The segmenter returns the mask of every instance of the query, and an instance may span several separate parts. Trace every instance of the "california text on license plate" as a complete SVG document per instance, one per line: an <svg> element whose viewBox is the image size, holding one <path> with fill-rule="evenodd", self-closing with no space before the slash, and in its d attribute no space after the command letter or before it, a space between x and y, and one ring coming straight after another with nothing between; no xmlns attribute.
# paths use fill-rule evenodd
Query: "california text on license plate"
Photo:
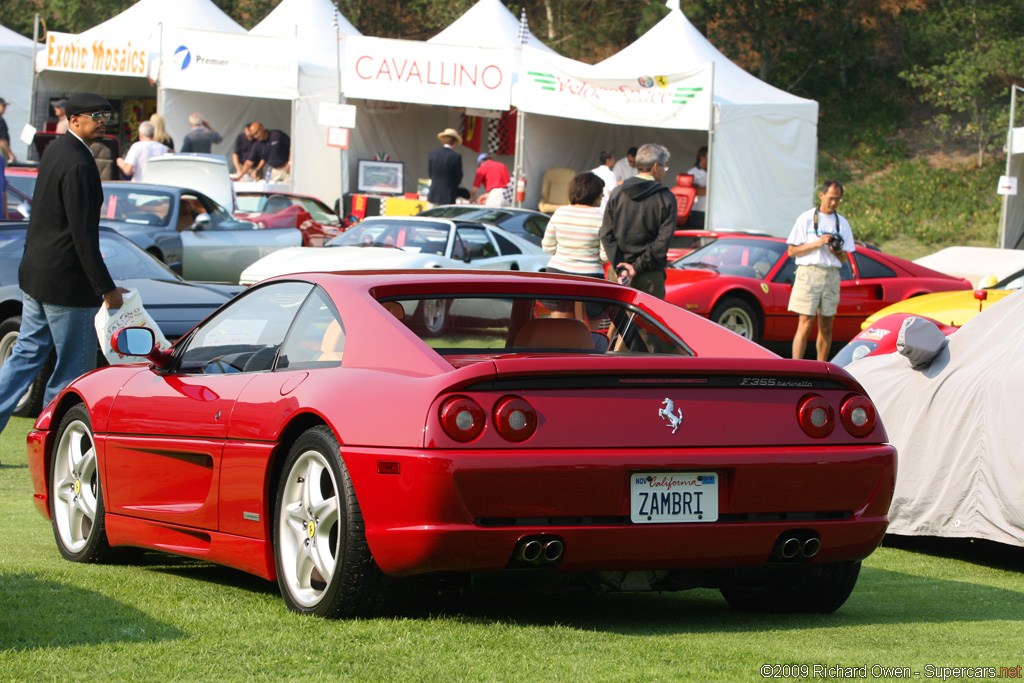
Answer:
<svg viewBox="0 0 1024 683"><path fill-rule="evenodd" d="M631 522L638 523L704 522L715 522L718 517L718 476L712 472L686 472L680 473L644 472L631 475Z"/></svg>

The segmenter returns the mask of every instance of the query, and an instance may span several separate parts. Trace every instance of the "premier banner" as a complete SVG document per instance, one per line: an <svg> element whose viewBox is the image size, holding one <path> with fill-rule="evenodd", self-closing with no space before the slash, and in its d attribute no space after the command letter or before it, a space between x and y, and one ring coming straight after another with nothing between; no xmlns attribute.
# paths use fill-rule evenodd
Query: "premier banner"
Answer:
<svg viewBox="0 0 1024 683"><path fill-rule="evenodd" d="M473 48L440 45L409 41L363 37L346 37L345 42L345 60L342 89L346 97L365 99L503 110L509 110L510 95L515 51L509 48Z"/></svg>
<svg viewBox="0 0 1024 683"><path fill-rule="evenodd" d="M713 86L713 62L696 64L691 70L672 74L647 73L626 75L602 73L594 67L524 45L517 83L513 86L512 103L524 112L606 123L676 129L709 130L711 125Z"/></svg>
<svg viewBox="0 0 1024 683"><path fill-rule="evenodd" d="M86 74L93 74L131 76L144 78L148 76L149 57L147 48L143 45L143 41L112 41L101 39L88 39L78 35L49 31L46 35L45 60L37 60L37 70L61 71Z"/></svg>
<svg viewBox="0 0 1024 683"><path fill-rule="evenodd" d="M163 49L159 79L162 87L166 88L220 94L277 99L295 99L297 95L298 63L295 39L244 34L234 34L182 29L166 29L163 38Z"/></svg>

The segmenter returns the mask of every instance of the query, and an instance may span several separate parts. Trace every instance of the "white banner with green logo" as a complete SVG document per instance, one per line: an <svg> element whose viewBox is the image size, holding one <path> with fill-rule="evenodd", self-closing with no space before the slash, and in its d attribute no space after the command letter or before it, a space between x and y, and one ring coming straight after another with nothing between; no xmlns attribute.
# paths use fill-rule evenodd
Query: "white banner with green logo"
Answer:
<svg viewBox="0 0 1024 683"><path fill-rule="evenodd" d="M517 82L512 88L512 103L524 112L606 123L677 129L708 130L711 124L713 83L713 63L701 63L684 72L669 74L655 72L632 74L608 74L593 66L524 46Z"/></svg>

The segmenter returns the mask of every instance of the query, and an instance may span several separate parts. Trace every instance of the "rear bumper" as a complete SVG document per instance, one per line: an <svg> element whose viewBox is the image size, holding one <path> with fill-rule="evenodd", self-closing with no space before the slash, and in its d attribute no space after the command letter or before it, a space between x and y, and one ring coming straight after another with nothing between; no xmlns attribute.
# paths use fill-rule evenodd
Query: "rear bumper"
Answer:
<svg viewBox="0 0 1024 683"><path fill-rule="evenodd" d="M389 575L403 576L442 571L496 571L508 567L518 541L539 534L560 538L565 551L556 568L562 571L683 569L724 569L756 566L766 563L780 534L796 529L808 530L821 540L821 549L811 562L862 560L878 546L885 532L894 482L896 452L890 445L836 447L630 451L413 451L382 449L344 449L342 454L351 474L363 514L367 539L377 564ZM630 474L648 471L712 471L719 475L719 521L706 523L634 524L629 521ZM378 474L378 462L399 463L400 474Z"/></svg>

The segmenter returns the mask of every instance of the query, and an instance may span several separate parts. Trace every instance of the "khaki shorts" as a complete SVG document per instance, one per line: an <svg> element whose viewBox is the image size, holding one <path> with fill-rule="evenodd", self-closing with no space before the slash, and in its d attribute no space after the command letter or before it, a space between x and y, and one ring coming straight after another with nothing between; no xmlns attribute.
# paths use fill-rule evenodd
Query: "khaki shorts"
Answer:
<svg viewBox="0 0 1024 683"><path fill-rule="evenodd" d="M819 266L798 266L796 270L795 279L788 305L788 310L801 315L812 316L835 317L839 301L840 281L839 269Z"/></svg>

